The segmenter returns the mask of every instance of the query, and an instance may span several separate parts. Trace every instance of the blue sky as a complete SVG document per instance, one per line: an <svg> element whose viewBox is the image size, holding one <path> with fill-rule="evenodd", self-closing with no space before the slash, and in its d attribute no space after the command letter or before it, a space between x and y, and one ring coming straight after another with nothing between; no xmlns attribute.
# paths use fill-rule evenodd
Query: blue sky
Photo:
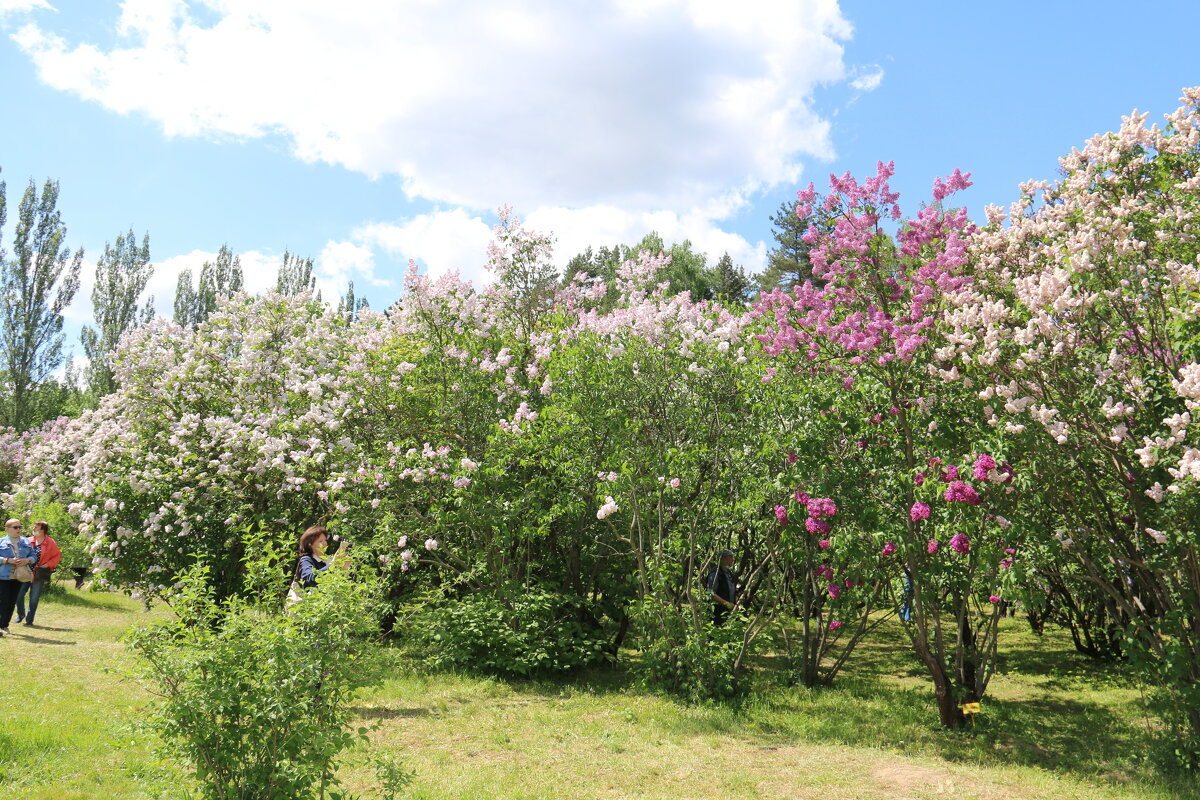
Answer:
<svg viewBox="0 0 1200 800"><path fill-rule="evenodd" d="M530 226L556 234L560 262L590 244L632 243L654 228L668 240L688 239L714 259L726 250L753 272L771 245L769 215L811 179L821 188L829 172L870 172L878 159L895 160L902 205L914 212L937 175L971 170L977 185L960 197L977 220L985 204L1012 202L1022 179L1054 177L1058 157L1139 107L1156 120L1176 107L1181 87L1200 83L1200 3L1167 2L1145 17L1119 2L1017 4L836 2L829 0L730 3L711 0L602 0L586 4L501 0L350 0L332 5L325 0L0 0L0 160L12 214L28 179L58 178L70 243L87 249L85 285L71 311L71 336L90 314L90 273L104 244L129 227L151 235L157 307L168 314L177 272L200 264L226 242L241 255L251 290L271 285L283 249L314 257L325 298L340 293L351 279L378 309L395 299L408 257L435 273L454 268L479 281L495 207L510 202Z"/></svg>

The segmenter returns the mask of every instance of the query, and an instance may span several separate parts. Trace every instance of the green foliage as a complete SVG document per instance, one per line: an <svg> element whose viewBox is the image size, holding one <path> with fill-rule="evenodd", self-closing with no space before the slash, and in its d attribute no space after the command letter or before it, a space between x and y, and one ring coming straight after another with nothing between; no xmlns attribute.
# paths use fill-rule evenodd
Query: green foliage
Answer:
<svg viewBox="0 0 1200 800"><path fill-rule="evenodd" d="M139 246L131 228L128 233L118 235L112 247L106 242L104 252L96 267L96 281L92 291L93 313L98 329L85 325L81 336L85 353L90 360L87 385L94 396L102 396L110 393L116 388L112 368L108 361L109 354L117 345L122 335L136 325L148 323L153 315L154 305L151 297L139 308L138 301L153 273L153 266L150 262L149 238L147 233Z"/></svg>
<svg viewBox="0 0 1200 800"><path fill-rule="evenodd" d="M773 226L772 235L777 245L767 254L767 266L764 272L757 276L758 289L767 293L778 287L786 291L812 277L812 267L808 255L812 245L803 241L802 237L815 216L797 217L795 201L783 201L771 219Z"/></svg>
<svg viewBox="0 0 1200 800"><path fill-rule="evenodd" d="M276 288L277 293L290 296L308 292L315 292L316 280L313 274L313 260L309 258L302 258L286 250L278 272Z"/></svg>
<svg viewBox="0 0 1200 800"><path fill-rule="evenodd" d="M719 259L713 269L715 283L713 291L716 299L725 304L738 305L745 304L752 285L751 281L742 267L734 264L727 251Z"/></svg>
<svg viewBox="0 0 1200 800"><path fill-rule="evenodd" d="M377 678L371 634L372 589L335 567L323 575L316 588L285 615L281 598L287 578L261 536L253 536L245 570L254 595L217 602L205 566L199 565L181 576L174 617L135 629L126 637L129 647L143 658L137 672L160 699L151 716L169 751L191 767L205 800L291 800L346 796L334 790L338 754L366 736L367 728L352 729L354 693Z"/></svg>
<svg viewBox="0 0 1200 800"><path fill-rule="evenodd" d="M194 327L207 320L217 309L219 301L242 290L243 284L243 274L239 257L235 256L227 244L223 243L214 262L205 262L202 266L197 283L193 289L191 270L183 270L179 276L174 307L174 320L183 327Z"/></svg>
<svg viewBox="0 0 1200 800"><path fill-rule="evenodd" d="M47 179L40 195L31 179L19 206L11 259L0 256L0 347L3 351L6 391L0 411L4 424L23 431L47 418L36 418L34 398L38 389L63 362L63 313L77 291L83 255L82 248L73 255L65 245L66 230L57 207L59 184Z"/></svg>
<svg viewBox="0 0 1200 800"><path fill-rule="evenodd" d="M641 651L641 680L648 688L668 692L691 703L728 699L745 693L749 685L736 674L747 626L746 617L732 613L719 628L712 623L711 604L694 608L679 608L648 599L637 606L633 616L640 632L639 643Z"/></svg>
<svg viewBox="0 0 1200 800"><path fill-rule="evenodd" d="M529 676L537 674L567 672L598 663L605 658L605 641L598 630L584 623L579 599L533 587L510 586L500 592L473 594L456 601L439 603L424 613L419 623L419 636L431 650L430 663L440 668L507 676Z"/></svg>

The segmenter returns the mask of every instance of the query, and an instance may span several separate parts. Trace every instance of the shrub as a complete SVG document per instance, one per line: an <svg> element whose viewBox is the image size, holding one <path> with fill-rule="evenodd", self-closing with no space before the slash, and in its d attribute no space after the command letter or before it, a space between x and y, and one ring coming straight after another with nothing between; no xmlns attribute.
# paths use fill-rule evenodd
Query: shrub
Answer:
<svg viewBox="0 0 1200 800"><path fill-rule="evenodd" d="M539 673L563 673L600 662L605 658L605 643L602 632L580 622L580 603L576 599L537 588L510 587L504 593L476 593L456 601L439 603L423 616L420 637L432 650L431 663L439 668L476 671L503 676L528 676Z"/></svg>
<svg viewBox="0 0 1200 800"><path fill-rule="evenodd" d="M169 752L191 766L203 797L212 800L291 800L342 797L334 774L337 755L366 734L366 728L352 730L350 703L357 689L369 684L377 670L370 668L375 650L368 636L373 626L369 591L334 569L287 614L282 612L282 574L268 558L247 564L247 575L258 589L269 587L265 601L235 597L218 604L205 566L195 567L181 578L175 617L133 630L126 641L142 658L139 673L161 699L151 717Z"/></svg>
<svg viewBox="0 0 1200 800"><path fill-rule="evenodd" d="M746 682L738 679L735 667L742 649L746 624L742 616L734 613L718 628L707 618L697 626L690 607L679 608L652 600L647 600L638 606L635 615L641 632L642 682L647 688L669 692L689 702L729 699L745 692Z"/></svg>

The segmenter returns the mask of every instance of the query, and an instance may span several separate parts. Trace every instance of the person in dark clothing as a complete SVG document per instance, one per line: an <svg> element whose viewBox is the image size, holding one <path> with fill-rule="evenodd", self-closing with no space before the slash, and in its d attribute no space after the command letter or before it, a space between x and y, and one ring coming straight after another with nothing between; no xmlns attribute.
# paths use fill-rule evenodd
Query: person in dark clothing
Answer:
<svg viewBox="0 0 1200 800"><path fill-rule="evenodd" d="M729 613L737 608L736 604L737 584L732 572L734 557L733 551L726 549L720 552L718 556L718 565L709 576L707 588L711 594L711 599L714 604L714 624L718 626L722 625Z"/></svg>
<svg viewBox="0 0 1200 800"><path fill-rule="evenodd" d="M328 533L326 527L315 525L306 529L299 539L299 558L296 570L296 581L305 589L314 587L317 582L317 575L327 570L329 565L325 558L325 553L328 543Z"/></svg>

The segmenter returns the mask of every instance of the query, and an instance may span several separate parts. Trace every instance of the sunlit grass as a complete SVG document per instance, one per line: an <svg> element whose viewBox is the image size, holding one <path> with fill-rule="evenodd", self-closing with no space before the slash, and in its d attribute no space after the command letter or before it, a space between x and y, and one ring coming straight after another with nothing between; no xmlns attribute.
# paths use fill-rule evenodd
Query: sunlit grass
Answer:
<svg viewBox="0 0 1200 800"><path fill-rule="evenodd" d="M394 676L353 703L364 723L377 725L369 747L345 755L342 771L347 787L371 797L374 779L365 762L372 752L396 752L417 775L408 796L416 798L818 798L1110 798L1117 800L1200 798L1195 782L1158 780L1145 762L1146 738L1138 688L1118 666L1094 664L1074 653L1067 638L1052 632L1036 639L1021 619L1005 620L1001 664L975 729L954 734L939 729L928 687L899 628L884 626L851 662L838 687L818 690L789 685L777 659L760 660L752 694L737 705L689 707L635 687L636 662L563 680L507 682L489 678L428 672L398 652ZM38 610L45 627L14 627L14 636L0 641L0 661L11 681L0 681L0 699L7 711L0 738L0 790L8 796L38 800L181 797L187 784L183 770L156 755L151 735L138 724L151 696L119 674L132 658L118 640L129 625L169 611L142 612L141 605L122 596L59 591Z"/></svg>

